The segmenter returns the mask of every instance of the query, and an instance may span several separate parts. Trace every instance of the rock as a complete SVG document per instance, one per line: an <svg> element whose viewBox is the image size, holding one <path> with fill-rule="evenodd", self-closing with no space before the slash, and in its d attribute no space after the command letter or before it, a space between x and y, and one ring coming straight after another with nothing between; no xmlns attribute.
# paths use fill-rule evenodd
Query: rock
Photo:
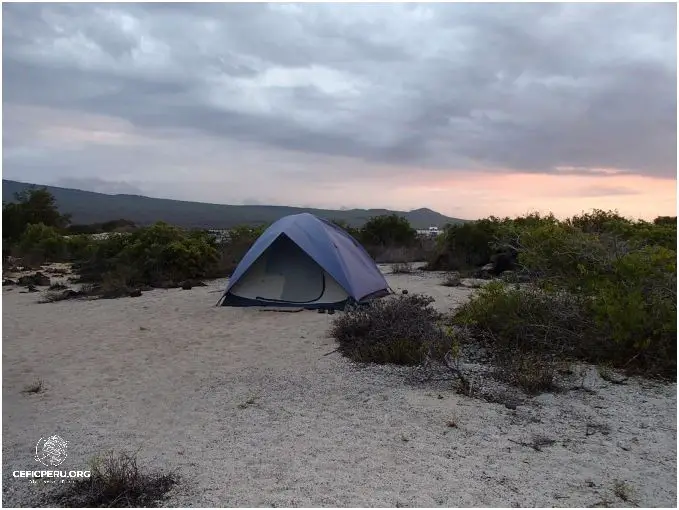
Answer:
<svg viewBox="0 0 679 510"><path fill-rule="evenodd" d="M119 298L130 295L134 291L130 291L127 287L118 287L114 288L109 288L101 291L101 299L112 299ZM140 293L141 293L141 290L137 289Z"/></svg>
<svg viewBox="0 0 679 510"><path fill-rule="evenodd" d="M49 286L51 283L50 278L41 272L37 272L31 275L27 275L20 277L18 281L19 285L28 286L28 285L41 286Z"/></svg>
<svg viewBox="0 0 679 510"><path fill-rule="evenodd" d="M506 271L502 273L501 278L504 281L508 282L512 282L516 281L516 273L513 271Z"/></svg>
<svg viewBox="0 0 679 510"><path fill-rule="evenodd" d="M491 262L493 267L492 274L499 275L507 271L513 270L515 267L518 255L518 253L514 251L505 251L500 253L494 254L491 258Z"/></svg>
<svg viewBox="0 0 679 510"><path fill-rule="evenodd" d="M141 289L135 289L129 292L129 297L139 297L143 294L142 293Z"/></svg>
<svg viewBox="0 0 679 510"><path fill-rule="evenodd" d="M480 288L492 282L491 280L476 278L466 278L461 280L461 286L469 288Z"/></svg>
<svg viewBox="0 0 679 510"><path fill-rule="evenodd" d="M402 294L405 295L409 294L408 293L408 290L406 289L404 290L402 290Z"/></svg>
<svg viewBox="0 0 679 510"><path fill-rule="evenodd" d="M181 289L184 290L191 290L193 285L192 286L192 282L188 280L186 280L180 284Z"/></svg>
<svg viewBox="0 0 679 510"><path fill-rule="evenodd" d="M4 286L16 285L18 283L10 279L4 279L2 283L3 287Z"/></svg>
<svg viewBox="0 0 679 510"><path fill-rule="evenodd" d="M459 272L450 272L446 273L442 282L442 285L449 287L453 287L461 285L461 276Z"/></svg>
<svg viewBox="0 0 679 510"><path fill-rule="evenodd" d="M27 291L30 292L38 292L38 289L32 284L28 284L27 287Z"/></svg>
<svg viewBox="0 0 679 510"><path fill-rule="evenodd" d="M524 272L520 272L516 274L516 282L519 283L528 283L532 280L531 279L530 275Z"/></svg>

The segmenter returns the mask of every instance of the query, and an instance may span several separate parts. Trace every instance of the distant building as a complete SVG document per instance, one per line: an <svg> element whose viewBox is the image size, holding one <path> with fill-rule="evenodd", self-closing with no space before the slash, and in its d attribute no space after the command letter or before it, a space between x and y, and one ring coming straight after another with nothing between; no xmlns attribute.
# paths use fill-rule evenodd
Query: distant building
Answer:
<svg viewBox="0 0 679 510"><path fill-rule="evenodd" d="M418 229L417 232L418 235L424 237L436 237L444 233L444 231L440 229L436 226L432 226L427 229Z"/></svg>

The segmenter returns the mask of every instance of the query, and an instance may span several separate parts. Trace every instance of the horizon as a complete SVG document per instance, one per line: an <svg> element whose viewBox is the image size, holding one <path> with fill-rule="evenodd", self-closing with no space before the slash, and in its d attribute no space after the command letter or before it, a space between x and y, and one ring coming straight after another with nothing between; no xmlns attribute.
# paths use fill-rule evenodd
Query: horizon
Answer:
<svg viewBox="0 0 679 510"><path fill-rule="evenodd" d="M405 211L427 208L453 218L516 217L535 211L565 218L594 209L613 210L636 220L676 215L677 166L676 99L676 4L138 4L124 4L3 4L3 179L91 191L220 204L289 206L328 209L385 209Z"/></svg>
<svg viewBox="0 0 679 510"><path fill-rule="evenodd" d="M488 218L492 216L500 218L508 217L513 219L536 213L542 216L552 214L561 221L580 215L593 212L598 209L607 212L617 213L630 220L637 221L641 220L650 221L663 216L677 217L676 212L665 215L659 215L643 218L627 215L618 209L602 209L597 207L579 211L573 214L563 215L558 215L548 210L527 210L521 213L513 215L503 215L491 214L483 217L473 218L451 217L440 211L426 207L420 207L402 210L386 207L331 208L292 204L239 204L216 202L206 202L191 200L183 200L170 197L142 195L136 193L95 191L77 188L67 188L45 183L32 183L3 178L3 180L9 180L23 184L39 187L51 187L116 196L135 196L143 198L198 203L209 205L241 206L258 207L274 207L307 209L326 210L340 212L359 210L385 210L392 213L410 213L418 211L427 211L439 214L454 220L469 221L476 221Z"/></svg>

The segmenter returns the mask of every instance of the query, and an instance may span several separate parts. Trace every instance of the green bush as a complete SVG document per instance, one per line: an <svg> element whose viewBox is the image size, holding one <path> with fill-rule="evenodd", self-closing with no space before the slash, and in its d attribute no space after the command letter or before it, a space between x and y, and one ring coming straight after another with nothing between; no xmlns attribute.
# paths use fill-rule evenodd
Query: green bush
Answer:
<svg viewBox="0 0 679 510"><path fill-rule="evenodd" d="M431 305L433 298L415 294L376 300L367 305L351 308L334 320L330 333L339 343L339 352L357 362L387 363L401 365L417 365L429 358L441 361L446 353L450 350L452 343L451 339L439 323L442 317Z"/></svg>
<svg viewBox="0 0 679 510"><path fill-rule="evenodd" d="M606 340L605 355L588 357L592 360L604 359L620 367L649 374L675 376L676 357L676 250L665 247L676 234L676 228L648 223L626 223L622 221L606 223L590 221L587 233L568 224L539 228L525 233L521 240L519 262L541 278L540 285L545 290L564 289L577 293L586 298L587 307L584 313L596 323L597 336ZM633 234L621 237L611 232L616 230Z"/></svg>
<svg viewBox="0 0 679 510"><path fill-rule="evenodd" d="M574 216L566 220L566 224L586 233L594 233L613 232L618 230L627 226L633 225L632 221L619 215L618 211L604 211L599 209L595 209L590 212Z"/></svg>
<svg viewBox="0 0 679 510"><path fill-rule="evenodd" d="M453 324L466 326L473 337L490 346L499 364L511 371L526 369L515 361L516 357L537 357L547 364L562 360L577 359L597 363L606 362L615 367L651 376L676 377L676 252L658 246L645 248L610 259L599 259L591 254L600 252L607 256L605 248L597 246L591 235L576 231L573 236L563 235L553 244L554 237L537 235L544 243L539 253L529 253L528 263L545 263L540 268L547 276L556 277L531 287L510 287L496 281L482 289L467 303L458 309L453 318ZM560 251L564 244L575 251ZM568 226L564 231L573 233ZM546 233L554 234L553 228Z"/></svg>
<svg viewBox="0 0 679 510"><path fill-rule="evenodd" d="M42 224L60 230L69 224L69 216L60 214L54 197L44 188L32 187L14 195L14 202L3 203L3 239L12 244L19 241L28 226L32 224Z"/></svg>
<svg viewBox="0 0 679 510"><path fill-rule="evenodd" d="M492 244L495 240L502 223L496 218L492 218L455 225L449 225L440 239L439 248L434 259L430 263L431 269L438 270L457 270L487 264L493 252Z"/></svg>
<svg viewBox="0 0 679 510"><path fill-rule="evenodd" d="M676 252L660 246L650 246L624 256L614 262L611 276L599 281L590 301L590 309L601 335L611 340L609 358L617 366L625 367L653 375L676 377L677 336L676 295L677 288L676 271Z"/></svg>
<svg viewBox="0 0 679 510"><path fill-rule="evenodd" d="M94 244L91 238L87 235L72 235L65 238L67 256L70 261L80 261L86 259L94 248Z"/></svg>
<svg viewBox="0 0 679 510"><path fill-rule="evenodd" d="M166 286L179 283L184 280L205 278L211 274L218 261L218 253L214 240L205 233L196 231L191 232L160 222L148 227L142 228L130 234L112 234L104 239L92 241L92 245L87 251L87 258L78 265L83 281L96 282L108 281L110 286L120 285L121 287L142 286Z"/></svg>
<svg viewBox="0 0 679 510"><path fill-rule="evenodd" d="M543 284L552 284L573 291L581 291L584 285L590 287L596 283L600 275L610 273L613 260L622 254L611 250L602 242L598 234L586 233L567 224L551 224L524 231L521 236L520 243L517 247L519 264L537 277L541 278Z"/></svg>
<svg viewBox="0 0 679 510"><path fill-rule="evenodd" d="M209 267L213 266L217 261L217 251L214 242L205 234L201 232L187 232L181 229L159 221L153 226L141 229L130 235L129 240L121 254L124 263L135 272L134 277L141 283L152 285L159 282L168 281L178 282L182 280L200 278L205 276Z"/></svg>
<svg viewBox="0 0 679 510"><path fill-rule="evenodd" d="M351 226L347 221L339 219L331 219L329 221L342 229L357 240L361 237L361 229Z"/></svg>
<svg viewBox="0 0 679 510"><path fill-rule="evenodd" d="M470 300L458 308L453 318L453 324L467 327L476 339L480 340L494 351L518 355L530 352L540 354L550 359L581 356L582 347L595 337L591 319L586 319L584 301L575 295L563 291L547 292L538 288L511 286L499 281L495 281L479 289Z"/></svg>
<svg viewBox="0 0 679 510"><path fill-rule="evenodd" d="M374 217L367 221L361 230L357 240L364 245L371 246L380 246L384 247L397 246L402 247L415 245L417 237L417 232L410 224L406 218L393 214Z"/></svg>
<svg viewBox="0 0 679 510"><path fill-rule="evenodd" d="M89 238L89 245L83 248L81 254L82 258L77 258L73 268L80 274L81 281L86 282L101 282L102 277L105 273L114 272L126 262L123 257L125 249L131 241L130 235L124 234L112 234L107 237L100 239L93 239Z"/></svg>
<svg viewBox="0 0 679 510"><path fill-rule="evenodd" d="M477 221L447 226L443 235L439 238L437 249L429 261L428 268L432 270L464 270L485 265L496 261L497 256L506 255L514 259L516 241L523 231L559 223L553 215L543 216L536 214L532 214L515 219L491 217Z"/></svg>
<svg viewBox="0 0 679 510"><path fill-rule="evenodd" d="M238 226L230 230L228 239L217 247L217 263L210 270L207 276L214 277L226 277L231 275L242 258L262 234L267 227L263 226L254 227L248 226Z"/></svg>
<svg viewBox="0 0 679 510"><path fill-rule="evenodd" d="M64 261L67 257L67 244L66 240L59 232L56 228L39 223L27 225L19 241L18 246L20 256L29 264L40 264L50 261Z"/></svg>

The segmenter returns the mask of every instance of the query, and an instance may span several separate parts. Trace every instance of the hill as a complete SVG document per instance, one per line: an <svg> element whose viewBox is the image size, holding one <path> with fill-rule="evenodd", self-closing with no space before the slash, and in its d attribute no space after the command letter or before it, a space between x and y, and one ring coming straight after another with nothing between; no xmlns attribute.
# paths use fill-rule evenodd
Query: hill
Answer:
<svg viewBox="0 0 679 510"><path fill-rule="evenodd" d="M326 218L341 219L353 226L360 226L373 216L395 213L406 217L414 228L426 228L465 221L448 217L426 208L406 212L383 209L359 209L339 210L278 206L213 204L154 198L137 195L121 194L106 194L61 187L37 185L2 179L2 192L3 202L14 201L14 194L32 186L44 187L54 196L61 212L71 214L73 224L84 224L99 223L120 218L131 220L140 225L163 221L184 227L224 229L243 224L268 224L286 215L307 212Z"/></svg>

